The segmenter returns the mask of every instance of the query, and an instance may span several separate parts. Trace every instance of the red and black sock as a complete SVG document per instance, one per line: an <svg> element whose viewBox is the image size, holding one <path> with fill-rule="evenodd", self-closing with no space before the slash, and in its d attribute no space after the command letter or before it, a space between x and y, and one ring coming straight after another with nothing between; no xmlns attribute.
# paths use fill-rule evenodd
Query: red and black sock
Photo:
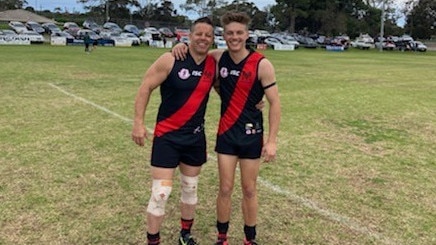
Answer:
<svg viewBox="0 0 436 245"><path fill-rule="evenodd" d="M217 221L216 225L218 233L218 240L227 240L227 235L229 227L229 222L224 222L224 223Z"/></svg>
<svg viewBox="0 0 436 245"><path fill-rule="evenodd" d="M185 234L191 233L191 229L194 221L194 219L188 220L181 218L181 232L180 232L182 236L187 235Z"/></svg>
<svg viewBox="0 0 436 245"><path fill-rule="evenodd" d="M250 241L255 240L256 236L256 226L250 226L244 225L244 230L245 236L247 241Z"/></svg>
<svg viewBox="0 0 436 245"><path fill-rule="evenodd" d="M150 245L159 245L160 243L160 234L159 232L155 234L151 234L147 232L147 244Z"/></svg>

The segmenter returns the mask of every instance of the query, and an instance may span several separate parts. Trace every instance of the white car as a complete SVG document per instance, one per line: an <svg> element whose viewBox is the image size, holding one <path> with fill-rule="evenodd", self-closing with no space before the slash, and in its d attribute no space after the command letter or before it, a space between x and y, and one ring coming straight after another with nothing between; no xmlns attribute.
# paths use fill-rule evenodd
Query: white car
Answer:
<svg viewBox="0 0 436 245"><path fill-rule="evenodd" d="M131 41L133 46L137 46L140 45L141 41L135 34L126 32L124 32L120 34L120 37L123 38L127 39Z"/></svg>
<svg viewBox="0 0 436 245"><path fill-rule="evenodd" d="M147 45L149 45L154 41L158 41L162 40L161 35L159 31L154 31L146 28L145 30L144 28L144 33L139 37L141 41L141 43L143 43Z"/></svg>
<svg viewBox="0 0 436 245"><path fill-rule="evenodd" d="M23 32L28 30L25 25L21 22L17 21L12 21L8 23L9 27L17 33L19 34Z"/></svg>
<svg viewBox="0 0 436 245"><path fill-rule="evenodd" d="M32 21L28 21L28 23L27 21L25 25L29 31L30 30L31 30L36 32L40 34L42 34L46 31L45 30L39 23Z"/></svg>
<svg viewBox="0 0 436 245"><path fill-rule="evenodd" d="M412 43L411 41L412 48L414 51L425 52L427 51L427 46L423 43L419 41L413 41Z"/></svg>
<svg viewBox="0 0 436 245"><path fill-rule="evenodd" d="M371 43L363 41L365 40L359 39L354 40L356 41L351 42L351 46L355 48L366 50L371 49L369 48L374 48L374 45Z"/></svg>
<svg viewBox="0 0 436 245"><path fill-rule="evenodd" d="M15 36L18 34L16 33L12 30L2 29L4 30L0 30L0 36Z"/></svg>
<svg viewBox="0 0 436 245"><path fill-rule="evenodd" d="M254 30L254 34L258 37L267 37L271 35L268 31L259 29L255 29L257 30Z"/></svg>
<svg viewBox="0 0 436 245"><path fill-rule="evenodd" d="M21 36L27 37L29 38L31 43L43 43L45 41L44 36L34 31L30 31L28 30L18 34Z"/></svg>
<svg viewBox="0 0 436 245"><path fill-rule="evenodd" d="M214 44L217 48L226 49L227 47L226 41L224 40L223 36L217 36L217 34L214 38Z"/></svg>

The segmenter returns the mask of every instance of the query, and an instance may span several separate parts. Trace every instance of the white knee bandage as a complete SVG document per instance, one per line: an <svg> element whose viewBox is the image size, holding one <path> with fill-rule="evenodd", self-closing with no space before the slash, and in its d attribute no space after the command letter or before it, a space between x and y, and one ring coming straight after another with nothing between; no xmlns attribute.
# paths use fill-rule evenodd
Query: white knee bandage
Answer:
<svg viewBox="0 0 436 245"><path fill-rule="evenodd" d="M170 180L153 180L151 197L147 208L147 212L153 215L158 216L163 216L165 213L165 206L168 199L172 190L172 181Z"/></svg>
<svg viewBox="0 0 436 245"><path fill-rule="evenodd" d="M186 204L193 205L197 204L198 199L197 196L198 176L192 177L186 176L182 174L181 175L181 201Z"/></svg>

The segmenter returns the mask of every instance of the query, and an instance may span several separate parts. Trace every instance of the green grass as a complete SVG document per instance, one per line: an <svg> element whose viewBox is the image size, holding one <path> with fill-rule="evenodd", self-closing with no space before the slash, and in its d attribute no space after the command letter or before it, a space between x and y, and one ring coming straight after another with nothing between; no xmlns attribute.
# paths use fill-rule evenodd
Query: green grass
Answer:
<svg viewBox="0 0 436 245"><path fill-rule="evenodd" d="M258 241L265 244L435 244L436 208L436 53L385 52L353 50L338 52L299 49L295 51L263 51L275 66L282 104L282 118L277 161L263 165L259 185L260 208L258 220ZM150 177L148 172L150 144L141 149L130 140L134 98L146 68L165 50L141 47L127 48L99 47L90 55L86 55L82 47L53 47L46 45L26 46L0 46L0 229L0 244L145 244L145 211L149 196ZM216 161L213 149L218 116L219 97L212 93L207 114L207 129L210 160L204 167L199 188L199 202L194 234L202 244L211 244L215 236L215 197L217 189ZM179 227L178 186L177 180L167 208L167 217L162 228L163 245L175 244ZM240 189L238 185L235 190L230 235L232 244L240 244L242 238L240 202ZM159 98L156 90L147 111L146 126L153 129Z"/></svg>

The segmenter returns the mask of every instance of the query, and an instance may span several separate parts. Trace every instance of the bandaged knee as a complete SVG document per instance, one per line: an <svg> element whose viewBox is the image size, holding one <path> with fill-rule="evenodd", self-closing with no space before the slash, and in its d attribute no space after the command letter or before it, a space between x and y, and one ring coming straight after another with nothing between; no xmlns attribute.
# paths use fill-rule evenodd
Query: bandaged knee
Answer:
<svg viewBox="0 0 436 245"><path fill-rule="evenodd" d="M181 175L181 202L185 204L193 205L197 204L198 199L197 195L198 177L199 176L192 177L186 176L182 174Z"/></svg>
<svg viewBox="0 0 436 245"><path fill-rule="evenodd" d="M156 216L163 216L165 213L165 206L170 195L172 190L172 181L170 180L158 180L154 179L152 185L152 191L150 199L148 204L147 211L149 213Z"/></svg>

